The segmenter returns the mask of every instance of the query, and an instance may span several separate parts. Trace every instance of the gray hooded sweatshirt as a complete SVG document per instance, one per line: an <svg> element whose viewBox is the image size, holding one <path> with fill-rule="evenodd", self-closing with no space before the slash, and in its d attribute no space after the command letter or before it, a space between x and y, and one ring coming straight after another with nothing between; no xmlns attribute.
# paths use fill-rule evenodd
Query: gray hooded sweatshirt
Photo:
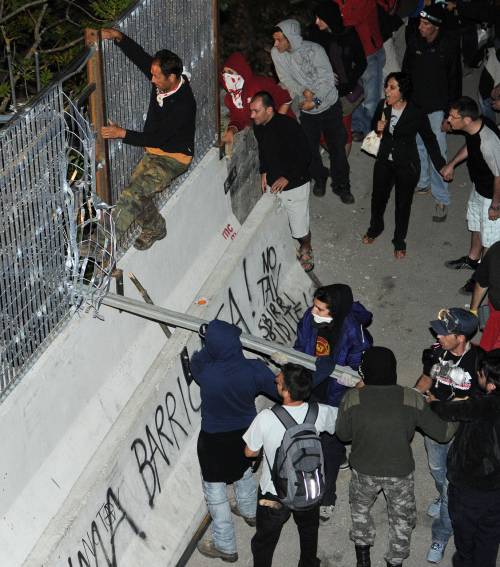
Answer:
<svg viewBox="0 0 500 567"><path fill-rule="evenodd" d="M290 43L290 51L281 53L273 46L271 55L278 77L293 97L297 96L302 100L304 90L308 89L314 93L316 98L321 99L321 105L308 111L302 111L308 114L318 114L327 110L338 101L338 92L335 85L334 74L328 57L322 46L302 39L299 21L288 19L277 24Z"/></svg>

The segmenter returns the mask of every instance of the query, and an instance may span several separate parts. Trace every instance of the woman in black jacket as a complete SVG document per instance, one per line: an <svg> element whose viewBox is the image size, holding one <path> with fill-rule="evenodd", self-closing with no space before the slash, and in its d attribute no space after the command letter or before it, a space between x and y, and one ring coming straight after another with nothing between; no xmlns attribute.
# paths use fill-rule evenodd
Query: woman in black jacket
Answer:
<svg viewBox="0 0 500 567"><path fill-rule="evenodd" d="M384 213L393 186L395 186L395 228L393 242L395 259L403 259L406 255L406 239L414 191L420 175L420 163L416 141L417 132L421 136L434 165L438 171L447 163L442 155L426 114L409 101L411 90L410 78L406 73L394 72L387 76L384 84L385 92L385 99L381 100L374 115L373 127L381 136L380 146L374 168L370 226L361 241L365 244L371 244L384 231Z"/></svg>

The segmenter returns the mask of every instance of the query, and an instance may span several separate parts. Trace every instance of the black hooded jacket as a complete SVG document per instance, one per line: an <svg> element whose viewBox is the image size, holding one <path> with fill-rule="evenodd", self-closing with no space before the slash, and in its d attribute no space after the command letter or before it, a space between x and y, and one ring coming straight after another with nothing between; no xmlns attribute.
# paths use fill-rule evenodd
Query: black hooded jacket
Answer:
<svg viewBox="0 0 500 567"><path fill-rule="evenodd" d="M500 490L500 393L497 389L487 395L482 393L463 401L433 402L431 406L433 411L443 419L460 423L453 443L448 453L447 468L447 475L449 482L458 487L465 487L480 490Z"/></svg>

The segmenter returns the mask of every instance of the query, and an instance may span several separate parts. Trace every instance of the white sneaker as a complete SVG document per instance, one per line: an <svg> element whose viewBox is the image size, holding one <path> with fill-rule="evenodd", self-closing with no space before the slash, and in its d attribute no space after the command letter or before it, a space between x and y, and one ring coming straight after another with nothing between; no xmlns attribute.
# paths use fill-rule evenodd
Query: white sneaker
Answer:
<svg viewBox="0 0 500 567"><path fill-rule="evenodd" d="M428 562L433 563L439 563L443 558L444 553L446 545L438 542L433 542L429 550L426 558Z"/></svg>
<svg viewBox="0 0 500 567"><path fill-rule="evenodd" d="M320 506L320 521L323 523L327 523L332 519L334 515L335 507L334 505L328 505L326 506Z"/></svg>

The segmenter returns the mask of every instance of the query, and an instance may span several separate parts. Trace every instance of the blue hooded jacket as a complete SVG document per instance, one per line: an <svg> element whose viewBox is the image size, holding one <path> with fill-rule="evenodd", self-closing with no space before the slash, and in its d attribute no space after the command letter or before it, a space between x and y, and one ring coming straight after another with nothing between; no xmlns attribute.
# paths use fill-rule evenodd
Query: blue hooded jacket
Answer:
<svg viewBox="0 0 500 567"><path fill-rule="evenodd" d="M208 433L228 432L247 428L256 416L255 399L258 394L262 393L274 399L278 399L274 374L261 360L245 359L240 341L241 329L229 323L217 319L208 323L204 347L191 357L191 371L201 390L201 429Z"/></svg>
<svg viewBox="0 0 500 567"><path fill-rule="evenodd" d="M339 341L334 347L332 355L327 357L317 357L316 362L316 369L313 382L319 383L331 374L337 364L343 366L348 366L355 370L359 368L363 352L373 344L373 340L366 327L372 322L372 313L365 308L362 304L356 301L352 305L350 312L345 317ZM308 308L298 325L296 341L294 345L295 349L315 357L318 330L313 324L312 308ZM338 407L345 391L346 387L338 383L334 378L329 378L326 403L333 406Z"/></svg>

